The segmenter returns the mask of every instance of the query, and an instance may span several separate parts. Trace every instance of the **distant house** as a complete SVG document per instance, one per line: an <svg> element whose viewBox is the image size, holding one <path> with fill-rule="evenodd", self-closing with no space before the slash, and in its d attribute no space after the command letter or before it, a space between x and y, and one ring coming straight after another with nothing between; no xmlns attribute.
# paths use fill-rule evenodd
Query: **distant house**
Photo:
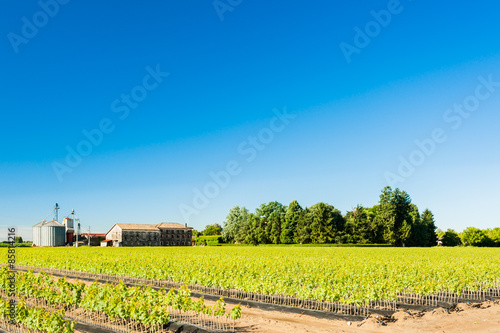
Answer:
<svg viewBox="0 0 500 333"><path fill-rule="evenodd" d="M87 245L90 243L91 246L99 246L101 241L105 239L106 235L107 234L101 233L82 233L81 236L82 238L80 239L84 240Z"/></svg>
<svg viewBox="0 0 500 333"><path fill-rule="evenodd" d="M106 241L111 242L111 246L117 247L122 246L192 246L192 228L178 223L142 224L129 224L117 223L106 234ZM109 243L105 243L106 245L101 244L101 246L108 246Z"/></svg>

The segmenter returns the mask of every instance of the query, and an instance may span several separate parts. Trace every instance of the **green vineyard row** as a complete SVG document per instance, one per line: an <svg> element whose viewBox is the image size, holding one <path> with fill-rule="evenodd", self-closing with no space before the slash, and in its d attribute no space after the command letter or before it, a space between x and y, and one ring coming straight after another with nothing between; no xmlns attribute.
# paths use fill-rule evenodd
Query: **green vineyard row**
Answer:
<svg viewBox="0 0 500 333"><path fill-rule="evenodd" d="M10 301L2 297L0 299L0 323L5 329L12 330L20 330L35 332L62 333L74 333L75 322L72 322L65 319L64 311L52 312L42 308L33 307L29 307L23 299L20 300L16 307L16 313L14 316L10 310Z"/></svg>
<svg viewBox="0 0 500 333"><path fill-rule="evenodd" d="M17 249L17 264L64 269L159 280L165 280L209 287L217 287L267 295L279 295L345 304L369 305L371 301L396 301L400 294L433 295L443 291L460 295L464 290L483 290L500 287L500 249L494 248L373 248L277 247L245 247L165 248L145 247L141 248L45 248Z"/></svg>
<svg viewBox="0 0 500 333"><path fill-rule="evenodd" d="M122 283L114 284L100 284L96 282L89 284L81 282L70 282L63 278L56 279L46 273L36 274L28 272L25 273L17 273L15 280L17 294L21 297L20 305L24 298L44 305L51 309L61 309L70 315L84 312L89 314L89 318L105 317L109 322L122 323L126 325L133 323L136 331L159 331L172 320L171 313L191 324L205 326L203 320L215 325L222 330L231 330L235 320L241 318L241 306L237 305L230 312L226 314L224 299L218 300L214 306L207 306L203 298L194 301L191 297L191 292L185 286L177 290L156 290L148 286L128 287ZM4 266L0 270L0 289L4 292L9 289L11 272Z"/></svg>

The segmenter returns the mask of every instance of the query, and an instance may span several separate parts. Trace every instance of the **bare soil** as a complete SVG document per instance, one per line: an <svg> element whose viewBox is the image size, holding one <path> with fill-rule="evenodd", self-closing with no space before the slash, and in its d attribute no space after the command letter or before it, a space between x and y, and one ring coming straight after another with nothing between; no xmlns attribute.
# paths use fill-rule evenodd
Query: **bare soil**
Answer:
<svg viewBox="0 0 500 333"><path fill-rule="evenodd" d="M490 302L473 304L458 304L455 308L448 310L441 308L436 309L430 312L400 311L389 317L385 318L374 316L362 322L351 322L339 320L320 319L305 315L268 311L243 307L242 312L242 318L237 327L237 332L266 332L273 333L284 332L288 333L297 332L340 332L379 333L416 333L431 332L435 333L462 332L477 332L500 333L500 301Z"/></svg>

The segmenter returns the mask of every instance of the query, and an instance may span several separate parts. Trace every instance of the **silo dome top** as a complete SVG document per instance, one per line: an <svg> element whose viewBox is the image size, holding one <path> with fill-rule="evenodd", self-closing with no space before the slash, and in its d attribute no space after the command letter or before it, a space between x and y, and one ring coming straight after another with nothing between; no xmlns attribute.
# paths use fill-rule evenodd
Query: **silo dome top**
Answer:
<svg viewBox="0 0 500 333"><path fill-rule="evenodd" d="M61 224L54 220L50 220L52 221L43 221L38 223L33 227L63 227L64 229L64 225Z"/></svg>

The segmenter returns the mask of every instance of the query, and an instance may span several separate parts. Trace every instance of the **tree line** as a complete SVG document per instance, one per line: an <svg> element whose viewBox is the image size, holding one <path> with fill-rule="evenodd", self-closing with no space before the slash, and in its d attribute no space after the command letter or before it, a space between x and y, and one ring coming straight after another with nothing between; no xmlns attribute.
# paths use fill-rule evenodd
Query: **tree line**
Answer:
<svg viewBox="0 0 500 333"><path fill-rule="evenodd" d="M447 231L442 231L441 229L437 229L436 232L438 236L438 241L440 245L447 246L457 246L461 245L466 246L479 246L500 247L500 227L495 228L491 229L481 229L473 227L467 227L463 232L459 233L452 229L448 229Z"/></svg>
<svg viewBox="0 0 500 333"><path fill-rule="evenodd" d="M435 246L437 241L436 227L434 217L431 211L426 209L421 213L416 205L412 203L409 194L397 188L385 187L380 195L378 204L370 208L359 205L344 215L332 205L321 202L304 209L295 199L287 206L275 201L261 205L253 214L244 207L235 206L231 209L221 231L224 242L229 243L252 244L327 244L331 243L344 244L385 244L389 243L395 246ZM214 231L214 225L211 225L210 234Z"/></svg>

